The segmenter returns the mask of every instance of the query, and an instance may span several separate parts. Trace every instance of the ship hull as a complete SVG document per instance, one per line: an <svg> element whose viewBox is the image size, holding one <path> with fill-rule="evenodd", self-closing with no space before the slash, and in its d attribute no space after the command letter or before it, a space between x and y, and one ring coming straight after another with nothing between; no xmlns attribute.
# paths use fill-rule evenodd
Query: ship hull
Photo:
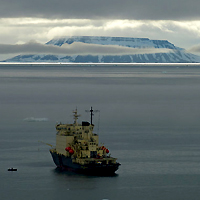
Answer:
<svg viewBox="0 0 200 200"><path fill-rule="evenodd" d="M57 167L63 170L72 171L76 172L77 173L87 174L96 175L113 175L118 169L120 164L119 163L111 164L104 164L106 165L98 164L91 164L83 165L75 163L73 163L71 158L63 155L58 154L54 151L55 152L50 151L51 154L54 162Z"/></svg>

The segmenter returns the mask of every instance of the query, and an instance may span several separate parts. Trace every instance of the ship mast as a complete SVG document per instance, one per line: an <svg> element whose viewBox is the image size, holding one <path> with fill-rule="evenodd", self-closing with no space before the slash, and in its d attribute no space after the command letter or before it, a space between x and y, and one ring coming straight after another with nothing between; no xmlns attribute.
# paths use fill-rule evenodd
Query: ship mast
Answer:
<svg viewBox="0 0 200 200"><path fill-rule="evenodd" d="M85 110L86 112L90 112L91 122L91 126L92 124L92 118L94 114L92 113L95 112L99 112L99 110L94 110L93 111L92 106L90 110Z"/></svg>
<svg viewBox="0 0 200 200"><path fill-rule="evenodd" d="M77 122L78 117L82 116L80 115L78 115L77 112L77 107L75 111L73 111L74 115L74 121L75 119L74 123L75 125L79 124Z"/></svg>
<svg viewBox="0 0 200 200"><path fill-rule="evenodd" d="M92 124L92 116L94 115L93 112L92 106L90 110L91 116L91 126Z"/></svg>

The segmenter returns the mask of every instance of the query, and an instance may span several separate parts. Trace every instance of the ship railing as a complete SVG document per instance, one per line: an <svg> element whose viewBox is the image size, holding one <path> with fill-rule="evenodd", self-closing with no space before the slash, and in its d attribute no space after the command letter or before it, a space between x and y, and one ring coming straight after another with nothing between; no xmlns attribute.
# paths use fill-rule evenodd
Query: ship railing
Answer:
<svg viewBox="0 0 200 200"><path fill-rule="evenodd" d="M116 162L116 158L80 158L82 159L78 158L77 157L76 162L77 162L81 164L92 164L90 163L98 164L100 162L103 164L115 164Z"/></svg>

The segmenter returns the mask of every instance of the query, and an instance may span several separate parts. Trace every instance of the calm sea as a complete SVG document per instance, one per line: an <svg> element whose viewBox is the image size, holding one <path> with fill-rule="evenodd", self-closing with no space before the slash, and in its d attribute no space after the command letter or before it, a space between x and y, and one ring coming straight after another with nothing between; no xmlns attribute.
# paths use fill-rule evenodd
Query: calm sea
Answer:
<svg viewBox="0 0 200 200"><path fill-rule="evenodd" d="M33 200L60 200L64 199L71 200L123 200L196 200L200 198L200 65L101 65L0 65L0 160L0 200L20 200L24 199ZM50 155L48 146L39 142L41 141L55 145L55 122L72 123L73 119L72 111L77 108L81 116L79 120L89 120L89 113L85 112L92 106L96 110L101 110L94 114L95 132L99 134L100 142L109 148L112 156L117 157L121 165L115 177L101 177L81 175L57 170ZM18 168L18 172L7 172L10 167Z"/></svg>

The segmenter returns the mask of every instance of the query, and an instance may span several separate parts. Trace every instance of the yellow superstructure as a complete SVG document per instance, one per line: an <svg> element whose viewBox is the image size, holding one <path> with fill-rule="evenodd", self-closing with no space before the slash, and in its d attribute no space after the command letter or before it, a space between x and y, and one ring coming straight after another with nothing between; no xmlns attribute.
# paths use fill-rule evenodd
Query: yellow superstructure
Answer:
<svg viewBox="0 0 200 200"><path fill-rule="evenodd" d="M99 146L99 139L97 134L93 133L94 125L91 123L84 121L80 124L76 121L80 115L77 114L77 109L73 112L74 114L74 123L72 124L63 124L61 123L56 125L56 132L57 130L56 139L56 147L55 149L51 149L52 152L56 152L57 154L72 158L73 163L77 163L83 165L91 163L91 162L96 163L115 164L116 162L116 158L114 158L110 157L109 151L106 147L102 146Z"/></svg>

